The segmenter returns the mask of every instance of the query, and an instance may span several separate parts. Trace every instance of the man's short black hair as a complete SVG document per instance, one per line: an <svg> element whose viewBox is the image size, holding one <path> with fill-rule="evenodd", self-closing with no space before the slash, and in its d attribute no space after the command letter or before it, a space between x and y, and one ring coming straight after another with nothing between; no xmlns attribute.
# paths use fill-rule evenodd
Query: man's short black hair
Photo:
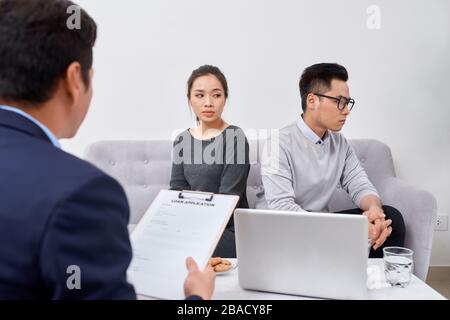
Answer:
<svg viewBox="0 0 450 320"><path fill-rule="evenodd" d="M306 68L303 72L299 82L299 86L302 102L302 107L303 111L306 111L306 100L309 93L317 92L318 93L323 93L331 88L331 80L336 79L344 81L348 81L348 74L346 68L338 64L334 63L321 63L319 64L315 64L311 66Z"/></svg>
<svg viewBox="0 0 450 320"><path fill-rule="evenodd" d="M71 63L78 61L81 65L83 80L87 87L89 86L89 71L92 67L93 57L92 49L95 43L97 34L97 27L94 21L84 10L80 9L80 28L71 30L67 23L73 12L68 14L68 8L74 5L72 1L64 0L0 0L0 99L6 101L27 102L33 105L39 105L51 99L57 87L58 80L62 77Z"/></svg>

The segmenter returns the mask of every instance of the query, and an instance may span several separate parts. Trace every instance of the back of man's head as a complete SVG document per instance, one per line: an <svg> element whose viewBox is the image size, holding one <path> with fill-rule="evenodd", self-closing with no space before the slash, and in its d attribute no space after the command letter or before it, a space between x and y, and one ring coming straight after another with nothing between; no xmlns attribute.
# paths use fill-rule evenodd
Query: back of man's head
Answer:
<svg viewBox="0 0 450 320"><path fill-rule="evenodd" d="M323 93L329 90L331 86L331 80L336 79L344 81L348 81L348 74L346 68L338 64L334 63L318 63L320 64L315 64L306 68L303 72L299 82L299 86L302 102L302 107L303 111L306 111L306 99L309 93Z"/></svg>
<svg viewBox="0 0 450 320"><path fill-rule="evenodd" d="M92 67L93 57L93 48L97 34L97 25L85 11L78 7L74 7L74 3L68 0L0 0L0 100L10 102L24 102L28 105L38 106L51 99L57 87L58 82L65 74L66 70L71 63L76 62L80 63L84 83L89 87L89 71ZM72 28L69 22L73 14L80 13L79 20L78 28Z"/></svg>

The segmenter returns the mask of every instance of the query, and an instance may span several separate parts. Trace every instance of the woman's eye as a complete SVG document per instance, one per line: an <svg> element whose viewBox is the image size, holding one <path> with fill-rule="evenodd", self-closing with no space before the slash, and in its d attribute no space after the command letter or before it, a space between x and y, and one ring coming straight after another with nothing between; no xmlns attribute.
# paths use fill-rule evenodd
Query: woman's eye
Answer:
<svg viewBox="0 0 450 320"><path fill-rule="evenodd" d="M216 94L212 97L216 98L220 98L221 96L221 94Z"/></svg>
<svg viewBox="0 0 450 320"><path fill-rule="evenodd" d="M203 98L203 94L196 94L195 96L198 98Z"/></svg>

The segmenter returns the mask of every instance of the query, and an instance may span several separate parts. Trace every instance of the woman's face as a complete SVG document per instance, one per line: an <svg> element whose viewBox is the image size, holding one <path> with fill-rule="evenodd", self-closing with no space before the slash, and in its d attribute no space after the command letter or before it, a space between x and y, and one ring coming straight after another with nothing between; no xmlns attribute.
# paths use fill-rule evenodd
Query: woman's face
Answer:
<svg viewBox="0 0 450 320"><path fill-rule="evenodd" d="M197 78L193 83L191 88L189 101L193 110L199 121L211 123L221 118L222 113L225 105L226 100L223 86L219 80L213 75L206 75Z"/></svg>

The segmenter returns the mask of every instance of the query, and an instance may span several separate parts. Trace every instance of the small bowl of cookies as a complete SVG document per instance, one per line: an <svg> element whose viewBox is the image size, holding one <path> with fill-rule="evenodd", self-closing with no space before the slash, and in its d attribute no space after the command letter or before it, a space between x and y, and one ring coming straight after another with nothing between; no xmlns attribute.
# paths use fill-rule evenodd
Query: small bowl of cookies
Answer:
<svg viewBox="0 0 450 320"><path fill-rule="evenodd" d="M238 263L219 257L213 257L209 259L209 263L213 268L217 275L221 274L225 274L236 268L237 264Z"/></svg>

